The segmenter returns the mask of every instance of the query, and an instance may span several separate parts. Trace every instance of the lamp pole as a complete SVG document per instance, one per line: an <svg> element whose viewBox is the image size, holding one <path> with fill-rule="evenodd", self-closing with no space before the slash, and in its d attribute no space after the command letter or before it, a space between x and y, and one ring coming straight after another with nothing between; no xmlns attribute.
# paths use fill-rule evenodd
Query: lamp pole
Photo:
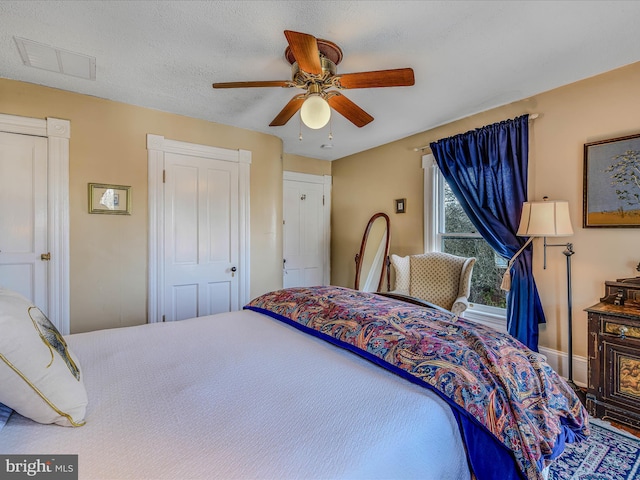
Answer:
<svg viewBox="0 0 640 480"><path fill-rule="evenodd" d="M566 257L567 267L567 295L568 317L567 339L568 373L567 377L568 383L574 391L580 395L582 392L573 380L572 328L572 293L571 270L571 258L575 253L572 243L560 244L550 244L546 243L546 237L544 237L544 267L546 270L546 247L565 247L563 253Z"/></svg>
<svg viewBox="0 0 640 480"><path fill-rule="evenodd" d="M573 246L571 243L566 243L566 249L562 252L566 256L567 266L567 285L568 307L568 381L571 387L576 391L577 387L573 381L573 366L572 343L572 294L571 271L571 256L574 255Z"/></svg>

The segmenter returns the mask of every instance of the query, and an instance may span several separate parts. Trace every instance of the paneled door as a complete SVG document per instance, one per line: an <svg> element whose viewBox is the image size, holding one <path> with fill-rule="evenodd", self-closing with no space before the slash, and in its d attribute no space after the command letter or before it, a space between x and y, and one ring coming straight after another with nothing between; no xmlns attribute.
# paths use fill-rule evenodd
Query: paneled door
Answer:
<svg viewBox="0 0 640 480"><path fill-rule="evenodd" d="M285 172L283 184L283 288L293 287L325 285L329 283L329 217L330 208L329 201L330 177L301 174L294 174L290 172Z"/></svg>
<svg viewBox="0 0 640 480"><path fill-rule="evenodd" d="M165 322L235 310L239 309L238 285L239 275L238 268L238 164L230 162L184 154L166 153L165 158L164 219L164 228Z"/></svg>
<svg viewBox="0 0 640 480"><path fill-rule="evenodd" d="M0 133L0 286L18 292L32 301L44 312L48 315L48 262L49 258L47 228L48 224L47 203L47 139L42 137L9 133Z"/></svg>

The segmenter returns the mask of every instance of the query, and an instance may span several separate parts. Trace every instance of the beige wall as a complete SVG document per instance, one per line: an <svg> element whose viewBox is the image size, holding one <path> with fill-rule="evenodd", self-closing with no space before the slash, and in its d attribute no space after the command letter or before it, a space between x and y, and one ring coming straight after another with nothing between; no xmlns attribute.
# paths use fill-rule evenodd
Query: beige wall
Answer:
<svg viewBox="0 0 640 480"><path fill-rule="evenodd" d="M391 252L401 254L422 252L423 246L423 191L420 152L414 152L412 148L427 145L433 141L526 113L537 113L541 116L532 122L530 129L529 178L529 200L540 200L544 197L569 201L575 235L549 243L572 242L576 253L572 259L574 335L574 354L587 356L587 318L583 309L597 302L604 292L604 281L639 275L635 268L640 260L640 230L632 228L582 229L583 173L583 145L589 142L640 133L640 62L632 65L442 126L375 149L334 161L332 166L333 184L332 237L332 284L352 286L355 273L353 257L359 248L362 233L370 216L378 210L389 214L391 222ZM548 322L541 326L540 346L566 351L566 320L567 316L566 261L561 248L548 248L548 268L543 271L541 240L534 241L534 273ZM407 214L395 214L394 202L395 198L407 198Z"/></svg>
<svg viewBox="0 0 640 480"><path fill-rule="evenodd" d="M71 329L72 333L98 329L146 323L147 295L147 166L146 134L151 133L164 136L169 139L233 149L244 149L252 152L250 195L251 237L251 297L281 287L282 241L282 141L277 137L181 116L15 81L0 79L0 113L38 118L54 117L71 120L70 159L70 243ZM130 185L133 203L131 216L92 215L88 213L87 186L89 182Z"/></svg>
<svg viewBox="0 0 640 480"><path fill-rule="evenodd" d="M287 171L317 175L321 176L324 175L331 175L332 163L328 161L290 154L283 154L283 170Z"/></svg>

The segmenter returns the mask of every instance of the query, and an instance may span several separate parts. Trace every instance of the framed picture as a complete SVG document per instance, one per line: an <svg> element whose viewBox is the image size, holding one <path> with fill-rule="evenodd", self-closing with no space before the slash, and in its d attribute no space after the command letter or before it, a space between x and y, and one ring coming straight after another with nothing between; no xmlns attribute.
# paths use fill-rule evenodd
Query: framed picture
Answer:
<svg viewBox="0 0 640 480"><path fill-rule="evenodd" d="M395 209L396 213L405 213L406 209L406 199L402 198L404 199L396 199L395 202Z"/></svg>
<svg viewBox="0 0 640 480"><path fill-rule="evenodd" d="M89 183L89 190L88 194L89 202L89 213L96 214L111 214L130 215L131 209L131 199L130 186L112 185L105 184Z"/></svg>
<svg viewBox="0 0 640 480"><path fill-rule="evenodd" d="M583 227L640 227L640 134L584 144L584 188L583 211Z"/></svg>

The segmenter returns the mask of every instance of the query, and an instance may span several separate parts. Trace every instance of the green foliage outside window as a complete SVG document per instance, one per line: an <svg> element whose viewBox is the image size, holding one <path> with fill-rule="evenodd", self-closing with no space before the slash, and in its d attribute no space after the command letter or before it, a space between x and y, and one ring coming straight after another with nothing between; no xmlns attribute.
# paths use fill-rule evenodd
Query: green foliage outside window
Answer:
<svg viewBox="0 0 640 480"><path fill-rule="evenodd" d="M499 256L495 252L489 245L477 232L445 181L444 190L444 220L440 237L442 242L441 251L464 257L473 257L477 259L473 271L471 289L470 302L485 305L502 308L506 308L506 294L500 287L503 275L508 261Z"/></svg>

